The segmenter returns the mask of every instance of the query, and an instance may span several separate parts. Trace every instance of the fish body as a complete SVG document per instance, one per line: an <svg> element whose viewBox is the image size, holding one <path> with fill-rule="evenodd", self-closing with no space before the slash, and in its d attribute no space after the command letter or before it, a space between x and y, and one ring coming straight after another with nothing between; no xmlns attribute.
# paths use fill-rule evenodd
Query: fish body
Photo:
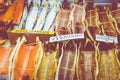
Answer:
<svg viewBox="0 0 120 80"><path fill-rule="evenodd" d="M37 80L54 80L56 70L57 66L57 61L56 54L58 54L59 47L58 43L56 46L54 43L44 43L42 47L42 51L40 52L43 52L43 57L42 55L41 64L40 62L39 67L37 73Z"/></svg>
<svg viewBox="0 0 120 80"><path fill-rule="evenodd" d="M87 25L88 23L87 28L88 26L87 30L87 34L88 34L90 39L93 41L96 39L96 35L99 34L100 35L102 31L101 30L99 26L97 25L99 25L98 20L99 22L98 11L97 13L96 9L91 9L93 10L88 10L85 17L86 17Z"/></svg>
<svg viewBox="0 0 120 80"><path fill-rule="evenodd" d="M28 30L32 30L36 21L38 11L38 7L37 4L34 4L31 8L29 12L26 20L25 29Z"/></svg>
<svg viewBox="0 0 120 80"><path fill-rule="evenodd" d="M120 33L120 24L119 26L120 22L120 14L119 16L120 12L120 9L119 8L117 9L112 11L111 14L111 15L113 19L116 23L117 24L116 29L119 35Z"/></svg>
<svg viewBox="0 0 120 80"><path fill-rule="evenodd" d="M63 49L62 52L61 56L60 56L57 70L55 78L55 80L73 80L73 79L75 75L75 68L77 57L76 49L76 45L71 41L70 41L66 43L65 42L64 48L61 49Z"/></svg>
<svg viewBox="0 0 120 80"><path fill-rule="evenodd" d="M43 30L49 30L54 21L56 17L57 9L56 11L56 6L54 6L50 11L47 16L46 19L45 24L43 28Z"/></svg>
<svg viewBox="0 0 120 80"><path fill-rule="evenodd" d="M95 73L96 68L95 57L95 51L87 51L81 50L78 57L78 70L77 68L78 74L77 73L78 77L78 80L95 80L95 76L96 78Z"/></svg>
<svg viewBox="0 0 120 80"><path fill-rule="evenodd" d="M0 46L0 75L8 75L9 71L9 65L10 67L9 62L9 61L13 48L14 47L6 47Z"/></svg>
<svg viewBox="0 0 120 80"><path fill-rule="evenodd" d="M24 5L25 1L23 0L21 0L17 5L14 11L12 24L18 25L19 24L23 13Z"/></svg>
<svg viewBox="0 0 120 80"><path fill-rule="evenodd" d="M107 12L105 11L103 12L98 12L99 18L99 20L102 25L102 30L103 28L102 32L107 35L110 36L117 36L116 28L114 27L116 27L113 23L112 19L109 17Z"/></svg>
<svg viewBox="0 0 120 80"><path fill-rule="evenodd" d="M2 22L4 22L6 24L10 23L13 19L14 12L15 8L17 5L19 1L20 0L15 0L12 5L8 8L2 18Z"/></svg>
<svg viewBox="0 0 120 80"><path fill-rule="evenodd" d="M29 7L32 1L33 0L27 0L27 3L28 7Z"/></svg>
<svg viewBox="0 0 120 80"><path fill-rule="evenodd" d="M49 30L50 31L55 31L55 23L54 23Z"/></svg>
<svg viewBox="0 0 120 80"><path fill-rule="evenodd" d="M71 28L73 33L84 33L85 32L85 28L83 24L83 22L85 19L85 13L86 15L85 10L85 6L84 5L80 5L74 4L74 7L71 12L70 17L70 21L72 21L72 27Z"/></svg>
<svg viewBox="0 0 120 80"><path fill-rule="evenodd" d="M21 20L18 26L14 26L15 31L16 30L20 30L24 27L25 23L28 13L27 5L26 7L25 5L24 9Z"/></svg>
<svg viewBox="0 0 120 80"><path fill-rule="evenodd" d="M117 60L116 53L115 49L113 47L113 49L105 51L100 51L100 61L98 62L99 64L99 76L98 80L104 80L102 79L107 80L119 80L120 79L119 74L120 76L120 66Z"/></svg>
<svg viewBox="0 0 120 80"><path fill-rule="evenodd" d="M70 34L71 33L70 28L69 26L68 28L69 22L70 10L68 10L60 9L60 10L57 15L56 20L55 24L56 22L56 29L55 30L57 35L61 35Z"/></svg>
<svg viewBox="0 0 120 80"><path fill-rule="evenodd" d="M45 22L45 20L48 10L48 6L44 6L46 7L43 7L40 13L39 13L37 22L34 28L34 30L41 30Z"/></svg>
<svg viewBox="0 0 120 80"><path fill-rule="evenodd" d="M14 67L12 77L13 80L25 80L25 78L27 78L31 80L34 78L35 63L35 59L37 54L37 52L39 48L39 46L38 45L34 46L32 46L22 45L19 50L18 53L17 55L16 53L16 56L14 60Z"/></svg>

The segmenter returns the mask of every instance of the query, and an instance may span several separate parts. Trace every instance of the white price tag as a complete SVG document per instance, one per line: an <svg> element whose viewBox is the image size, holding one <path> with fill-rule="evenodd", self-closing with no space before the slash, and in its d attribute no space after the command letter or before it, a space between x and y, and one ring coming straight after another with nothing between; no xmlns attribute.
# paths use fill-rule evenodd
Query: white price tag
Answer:
<svg viewBox="0 0 120 80"><path fill-rule="evenodd" d="M8 75L0 75L0 80L9 80L9 79Z"/></svg>
<svg viewBox="0 0 120 80"><path fill-rule="evenodd" d="M77 39L83 39L84 37L84 33L80 33L78 34L70 34L66 35L54 36L50 37L49 43L50 42L57 42L66 40Z"/></svg>
<svg viewBox="0 0 120 80"><path fill-rule="evenodd" d="M117 37L110 36L100 35L96 35L96 41L106 42L111 43L118 43L118 41Z"/></svg>

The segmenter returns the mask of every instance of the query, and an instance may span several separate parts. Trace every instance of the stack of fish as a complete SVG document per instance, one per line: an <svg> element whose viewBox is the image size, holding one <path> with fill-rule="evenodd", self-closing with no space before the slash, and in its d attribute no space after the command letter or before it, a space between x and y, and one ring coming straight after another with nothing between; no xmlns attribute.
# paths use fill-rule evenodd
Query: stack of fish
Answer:
<svg viewBox="0 0 120 80"><path fill-rule="evenodd" d="M119 9L117 10L118 12L114 11L110 12L109 7L101 6L100 7L92 6L88 9L89 5L83 4L85 5L76 3L71 7L67 5L67 9L65 5L58 11L58 2L60 1L54 0L41 0L43 1L37 0L28 0L27 5L25 5L24 0L20 1L19 0L15 0L12 5L8 8L3 17L1 18L0 19L3 23L7 24L10 22L15 25L14 28L20 30L20 29L35 30L50 30L54 31L55 28L55 30L57 35L61 35L79 33L85 33L85 38L84 40L80 40L77 44L75 40L70 40L64 41L59 44L57 43L41 42L37 36L36 39L36 43L26 44L24 43L27 41L24 36L21 40L21 38L18 38L16 46L12 47L13 46L6 47L8 48L1 46L0 49L0 75L9 74L9 78L12 80L33 80L31 79L38 80L120 80L120 62L118 58L118 47L117 45L113 43L113 44L102 42L97 42L95 39L96 35L104 35L116 37L119 33L119 27L118 29L119 21L119 13L118 15ZM17 7L18 9L19 7L22 12L17 11ZM13 13L15 9L16 13ZM7 13L11 12L9 15ZM0 43L4 43L5 42L0 42ZM19 5L21 4L22 6Z"/></svg>
<svg viewBox="0 0 120 80"><path fill-rule="evenodd" d="M10 0L9 0L6 2L3 0L1 0L0 3L0 24L1 24L5 26L9 26L9 27L13 26L13 29L22 30L20 29L35 30L50 30L54 31L55 27L55 23L54 25L55 20L58 10L59 0L53 0L55 1L49 0L26 0L28 1L22 0L23 1L18 0L14 0L13 2ZM10 5L6 6L8 2L8 4ZM10 4L11 2L11 6Z"/></svg>
<svg viewBox="0 0 120 80"><path fill-rule="evenodd" d="M18 26L14 26L14 29L20 30L21 29L31 30L29 31L33 30L49 30L54 31L55 27L54 23L55 21L56 16L58 11L58 0L53 0L55 1L49 0L41 0L43 1L37 0L28 0L27 5L25 5L23 13L21 20L21 21ZM29 10L28 8L29 6Z"/></svg>

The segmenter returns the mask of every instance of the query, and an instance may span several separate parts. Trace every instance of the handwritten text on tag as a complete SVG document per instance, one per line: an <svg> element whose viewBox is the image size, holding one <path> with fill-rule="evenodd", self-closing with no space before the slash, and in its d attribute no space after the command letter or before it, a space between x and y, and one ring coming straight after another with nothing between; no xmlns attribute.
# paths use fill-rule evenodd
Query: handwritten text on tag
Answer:
<svg viewBox="0 0 120 80"><path fill-rule="evenodd" d="M66 40L77 39L83 39L84 37L84 33L79 33L81 34L72 34L66 35L54 36L50 37L49 43L50 42L57 42Z"/></svg>
<svg viewBox="0 0 120 80"><path fill-rule="evenodd" d="M100 35L96 35L96 41L106 42L111 43L118 43L118 41L117 37L110 36Z"/></svg>

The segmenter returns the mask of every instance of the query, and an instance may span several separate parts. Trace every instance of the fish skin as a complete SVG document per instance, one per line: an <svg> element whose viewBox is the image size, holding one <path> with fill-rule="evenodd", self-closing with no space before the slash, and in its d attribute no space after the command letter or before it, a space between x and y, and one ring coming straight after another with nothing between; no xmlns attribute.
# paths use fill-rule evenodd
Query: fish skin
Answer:
<svg viewBox="0 0 120 80"><path fill-rule="evenodd" d="M55 26L56 28L55 23L53 23L53 24L49 30L50 31L55 31Z"/></svg>
<svg viewBox="0 0 120 80"><path fill-rule="evenodd" d="M33 0L27 0L27 3L28 7L29 7L32 1Z"/></svg>
<svg viewBox="0 0 120 80"><path fill-rule="evenodd" d="M19 1L20 0L15 0L12 5L8 8L2 18L1 22L5 23L6 24L10 23L13 19L13 16L15 8Z"/></svg>
<svg viewBox="0 0 120 80"><path fill-rule="evenodd" d="M92 41L95 41L96 34L101 34L102 31L101 30L99 26L99 25L98 21L99 23L98 13L96 9L92 9L94 10L89 10L86 12L86 16L87 26L88 27L86 31L89 37Z"/></svg>
<svg viewBox="0 0 120 80"><path fill-rule="evenodd" d="M28 30L32 30L36 21L38 11L38 7L37 4L34 4L31 8L29 12L26 20L25 29Z"/></svg>
<svg viewBox="0 0 120 80"><path fill-rule="evenodd" d="M41 61L38 67L37 74L36 75L37 79L35 80L54 80L56 70L57 66L57 58L58 60L57 55L59 52L59 44L57 44L45 42L45 44L44 42L41 48L43 48L41 50L41 54L43 54L42 59L39 60Z"/></svg>
<svg viewBox="0 0 120 80"><path fill-rule="evenodd" d="M98 12L99 18L99 20L102 26L101 28L104 29L102 31L104 35L113 36L117 36L116 26L114 25L112 20L109 15L107 11L102 11L104 12Z"/></svg>
<svg viewBox="0 0 120 80"><path fill-rule="evenodd" d="M40 0L32 0L33 4L38 4L36 5L40 6L41 2Z"/></svg>
<svg viewBox="0 0 120 80"><path fill-rule="evenodd" d="M46 18L45 25L44 24L43 30L49 30L54 21L54 20L56 16L57 11L56 10L56 6L54 6L50 11L47 16Z"/></svg>
<svg viewBox="0 0 120 80"><path fill-rule="evenodd" d="M54 74L55 76L57 61L56 63L57 59L55 58L56 57L51 55L51 53L48 52L46 56L46 54L45 52L42 58L41 63L38 70L37 74L37 78L39 78L36 80L54 80ZM57 54L56 53L52 53L53 54Z"/></svg>
<svg viewBox="0 0 120 80"><path fill-rule="evenodd" d="M13 19L12 24L18 25L20 22L22 15L24 7L24 2L26 1L22 0L17 4L17 5L14 11L13 15Z"/></svg>
<svg viewBox="0 0 120 80"><path fill-rule="evenodd" d="M71 43L72 41L69 42L69 41L65 43L64 44L62 48L62 53L59 59L59 61L56 74L55 79L56 80L73 80L75 73L75 67L77 59L77 45L75 43Z"/></svg>
<svg viewBox="0 0 120 80"><path fill-rule="evenodd" d="M95 51L87 51L81 50L79 54L81 55L79 55L78 64L78 71L77 69L78 73L77 76L78 74L78 80L95 80L95 76L96 78L95 73L96 66L95 57Z"/></svg>
<svg viewBox="0 0 120 80"><path fill-rule="evenodd" d="M16 59L14 63L15 63L15 65L13 71L13 76L14 74L13 79L16 80L21 80L25 78L27 76L28 76L30 80L32 80L34 77L35 61L35 59L37 52L37 51L39 47L38 45L34 46L32 46L22 45L19 50L18 55L17 54ZM25 54L20 54L23 53Z"/></svg>
<svg viewBox="0 0 120 80"><path fill-rule="evenodd" d="M61 35L70 34L71 32L69 25L69 21L70 17L69 19L70 14L70 10L60 9L60 11L58 13L55 21L56 25L56 29L55 30L57 35Z"/></svg>
<svg viewBox="0 0 120 80"><path fill-rule="evenodd" d="M120 80L120 76L119 78L120 72L120 66L118 62L117 63L117 58L115 54L116 54L115 48L112 48L112 49L104 51L100 51L100 59L98 63L99 63L99 69L98 80Z"/></svg>
<svg viewBox="0 0 120 80"><path fill-rule="evenodd" d="M85 6L84 5L80 5L74 4L74 8L72 10L70 14L70 22L72 22L72 24L71 28L73 33L84 33L85 32L85 28L83 24L83 22L85 19L85 14L86 16L85 10Z"/></svg>
<svg viewBox="0 0 120 80"><path fill-rule="evenodd" d="M20 30L24 27L26 18L27 18L28 12L27 6L25 6L24 9L22 17L19 25L18 26L14 26L15 31L16 30Z"/></svg>
<svg viewBox="0 0 120 80"><path fill-rule="evenodd" d="M110 15L114 22L116 27L115 26L117 33L118 31L119 36L120 34L120 26L119 28L120 20L120 14L119 16L120 12L120 9L119 8L116 10L114 10L110 12L111 14Z"/></svg>
<svg viewBox="0 0 120 80"><path fill-rule="evenodd" d="M47 7L43 7L40 13L39 13L37 22L34 28L34 30L42 30L42 28L44 24L46 16L48 11L48 7L46 6Z"/></svg>
<svg viewBox="0 0 120 80"><path fill-rule="evenodd" d="M8 75L8 71L9 63L9 59L11 55L12 51L14 47L8 47L8 48L0 46L0 74L1 76L3 72L4 75Z"/></svg>

